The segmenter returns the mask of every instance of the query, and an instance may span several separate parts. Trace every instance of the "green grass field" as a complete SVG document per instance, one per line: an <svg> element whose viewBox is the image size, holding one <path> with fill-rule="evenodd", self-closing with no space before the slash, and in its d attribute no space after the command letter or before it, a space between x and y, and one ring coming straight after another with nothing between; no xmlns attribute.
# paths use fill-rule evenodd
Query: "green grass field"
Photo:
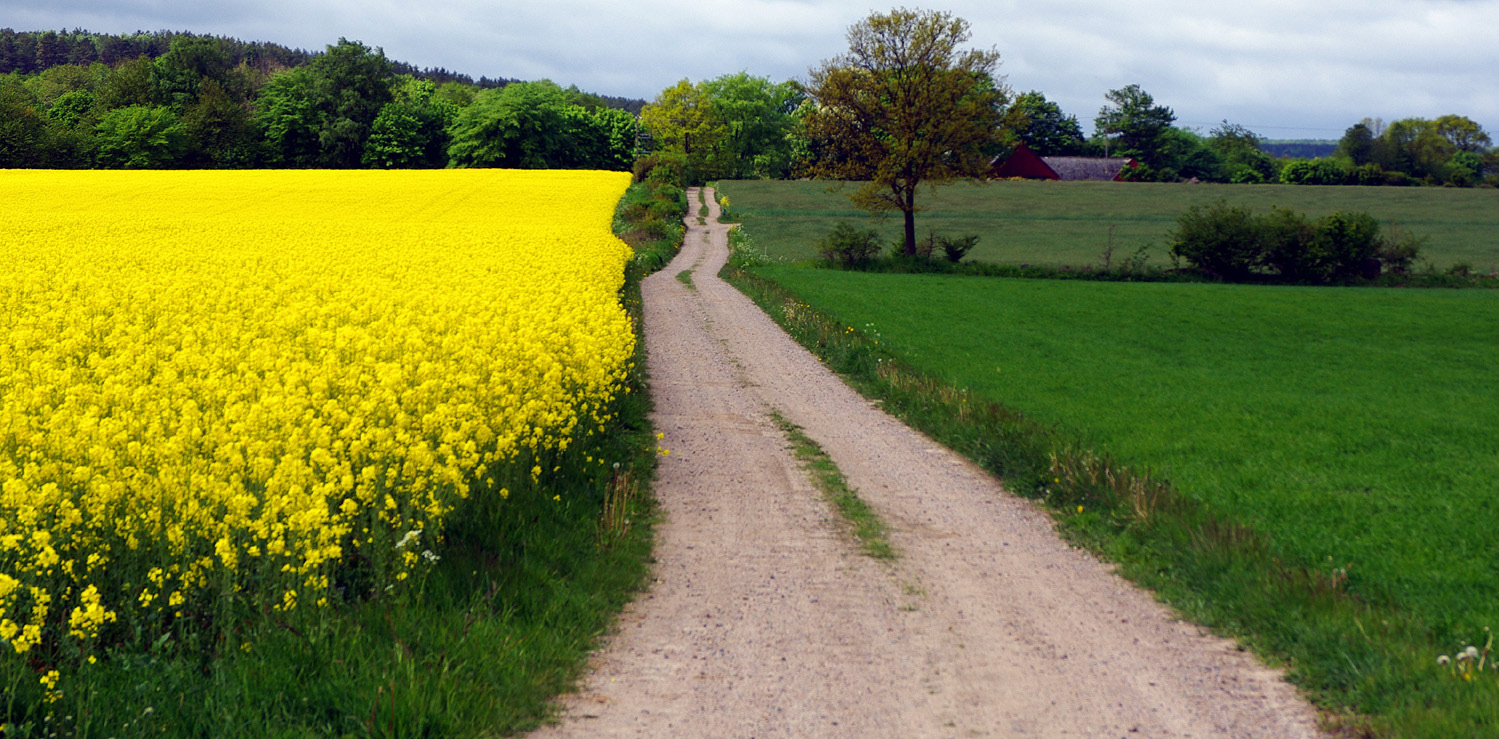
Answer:
<svg viewBox="0 0 1499 739"><path fill-rule="evenodd" d="M1484 627L1499 628L1499 408L1492 386L1499 345L1499 296L1489 291L1352 289L1080 282L854 273L786 265L755 270L845 324L879 339L879 346L924 371L1022 412L1130 465L1148 467L1215 513L1265 535L1270 562L1296 563L1349 597L1355 611L1319 616L1318 607L1264 596L1267 573L1234 558L1211 573L1173 572L1170 534L1114 546L1177 605L1292 661L1301 681L1328 702L1371 715L1379 736L1499 736L1499 681L1491 671L1473 684L1460 684L1434 669L1436 656L1485 639Z"/></svg>
<svg viewBox="0 0 1499 739"><path fill-rule="evenodd" d="M918 237L933 229L950 236L977 234L982 238L968 259L987 262L1057 266L1099 265L1113 226L1114 260L1128 257L1142 246L1149 246L1150 264L1169 265L1168 233L1174 228L1178 215L1194 204L1209 203L1221 198L1265 212L1278 205L1317 217L1336 211L1366 211L1384 223L1396 222L1408 232L1429 238L1425 254L1438 270L1463 261L1482 273L1499 270L1499 190L1477 189L1338 187L1303 186L1003 181L983 184L958 183L920 192L918 202L925 210L917 215ZM887 242L898 239L902 221L897 214L877 221L851 205L846 195L852 188L831 192L826 182L734 181L717 183L720 193L730 199L731 210L769 255L791 261L815 258L815 243L840 220L877 228Z"/></svg>

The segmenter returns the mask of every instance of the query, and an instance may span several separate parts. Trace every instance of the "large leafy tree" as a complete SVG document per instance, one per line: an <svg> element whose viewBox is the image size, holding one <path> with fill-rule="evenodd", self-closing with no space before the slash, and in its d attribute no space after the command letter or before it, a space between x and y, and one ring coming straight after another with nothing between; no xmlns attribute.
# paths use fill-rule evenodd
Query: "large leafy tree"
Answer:
<svg viewBox="0 0 1499 739"><path fill-rule="evenodd" d="M1209 146L1222 160L1230 180L1236 183L1260 183L1273 181L1278 171L1273 159L1262 149L1262 137L1242 125L1225 121L1210 132Z"/></svg>
<svg viewBox="0 0 1499 739"><path fill-rule="evenodd" d="M275 166L288 167L313 167L318 161L320 149L320 131L322 127L322 114L318 106L313 76L307 68L298 68L276 75L266 84L257 103L256 123L262 132L269 161Z"/></svg>
<svg viewBox="0 0 1499 739"><path fill-rule="evenodd" d="M1104 138L1111 151L1131 155L1152 166L1160 166L1163 158L1162 146L1167 133L1176 118L1171 108L1156 104L1152 97L1136 83L1123 88L1109 91L1106 95L1107 104L1101 108L1095 120L1095 131Z"/></svg>
<svg viewBox="0 0 1499 739"><path fill-rule="evenodd" d="M1030 91L1016 96L1013 102L1006 108L1002 125L1004 143L1009 147L1015 147L1022 143L1040 156L1057 156L1079 154L1085 147L1083 132L1076 117L1065 115L1057 104L1046 99L1040 91Z"/></svg>
<svg viewBox="0 0 1499 739"><path fill-rule="evenodd" d="M919 186L983 174L995 146L1007 91L993 75L1000 59L997 50L960 50L971 36L967 22L946 12L898 9L886 14L873 14L848 29L849 52L826 61L811 71L808 94L817 105L806 118L807 133L820 149L814 170L820 176L864 181L850 197L855 204L874 213L900 211L904 220L904 251L908 256L916 254L916 197Z"/></svg>
<svg viewBox="0 0 1499 739"><path fill-rule="evenodd" d="M205 83L210 81L217 84L221 92L228 83L229 72L233 66L231 55L223 43L215 39L205 38L180 37L172 39L169 51L154 61L149 76L154 100L179 112L196 102Z"/></svg>
<svg viewBox="0 0 1499 739"><path fill-rule="evenodd" d="M501 89L482 92L472 104L460 112L450 129L452 141L448 149L451 166L476 167L620 169L634 150L633 117L605 109L588 110L573 103L570 94L549 80L531 83L512 83ZM632 118L628 123L621 116Z"/></svg>
<svg viewBox="0 0 1499 739"><path fill-rule="evenodd" d="M248 166L256 160L260 143L257 136L250 113L243 104L236 100L214 79L205 79L199 87L195 101L187 107L181 118L186 139L186 163L192 166L219 168Z"/></svg>
<svg viewBox="0 0 1499 739"><path fill-rule="evenodd" d="M366 142L374 122L383 107L393 99L390 82L392 66L380 48L372 50L366 45L341 38L337 45L330 46L309 64L313 85L314 97L321 120L319 132L320 164L332 167L355 167L360 164Z"/></svg>
<svg viewBox="0 0 1499 739"><path fill-rule="evenodd" d="M1346 129L1344 135L1340 140L1338 147L1338 153L1351 161L1354 166L1361 166L1370 162L1373 156L1375 137L1371 128L1367 122L1360 122Z"/></svg>
<svg viewBox="0 0 1499 739"><path fill-rule="evenodd" d="M14 168L42 166L45 162L48 139L45 120L37 113L38 103L30 90L26 89L14 75L0 76L0 168Z"/></svg>
<svg viewBox="0 0 1499 739"><path fill-rule="evenodd" d="M103 115L97 127L98 162L106 168L146 169L165 168L175 163L183 152L185 141L183 128L175 113L165 107L136 105L110 111Z"/></svg>
<svg viewBox="0 0 1499 739"><path fill-rule="evenodd" d="M563 90L552 82L512 83L500 89L485 91L476 97L474 103L460 112L451 129L452 142L448 151L451 166L471 167L552 168L566 155L564 128L564 110L569 104Z"/></svg>
<svg viewBox="0 0 1499 739"><path fill-rule="evenodd" d="M676 152L684 158L688 170L687 179L697 181L711 178L717 153L729 134L728 127L718 114L708 90L702 85L684 79L660 92L655 100L644 107L641 113L641 124L650 133L656 151Z"/></svg>
<svg viewBox="0 0 1499 739"><path fill-rule="evenodd" d="M393 100L383 107L373 123L363 154L364 165L379 168L431 168L443 166L447 162L446 150L448 143L447 125L457 116L458 107L436 97L436 86L431 82L404 75L396 87Z"/></svg>
<svg viewBox="0 0 1499 739"><path fill-rule="evenodd" d="M767 78L740 72L721 76L703 83L713 116L724 126L724 135L717 152L714 176L740 179L758 177L778 178L785 176L790 166L790 144L787 137L794 125L793 114L805 97L799 86L793 82L773 83Z"/></svg>

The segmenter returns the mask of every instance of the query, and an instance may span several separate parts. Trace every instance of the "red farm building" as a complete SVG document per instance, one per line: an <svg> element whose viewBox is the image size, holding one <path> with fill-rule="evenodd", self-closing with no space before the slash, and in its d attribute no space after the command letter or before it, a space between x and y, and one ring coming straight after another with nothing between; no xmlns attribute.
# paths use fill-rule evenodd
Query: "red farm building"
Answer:
<svg viewBox="0 0 1499 739"><path fill-rule="evenodd" d="M1025 144L1020 144L1009 157L1002 162L996 161L989 173L990 179L1021 178L1043 180L1072 181L1088 180L1095 181L1122 181L1126 171L1137 166L1136 160L1129 158L1053 157L1040 157Z"/></svg>

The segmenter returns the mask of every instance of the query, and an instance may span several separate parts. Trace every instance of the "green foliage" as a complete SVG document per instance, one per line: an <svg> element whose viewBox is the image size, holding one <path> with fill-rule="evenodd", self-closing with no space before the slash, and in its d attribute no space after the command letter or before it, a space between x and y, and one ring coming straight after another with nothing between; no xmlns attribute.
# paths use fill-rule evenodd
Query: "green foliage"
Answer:
<svg viewBox="0 0 1499 739"><path fill-rule="evenodd" d="M687 187L687 158L681 151L668 150L653 152L636 160L633 166L634 181L672 184L680 189Z"/></svg>
<svg viewBox="0 0 1499 739"><path fill-rule="evenodd" d="M1076 155L1082 153L1086 146L1082 130L1076 117L1065 115L1057 104L1046 99L1040 91L1030 91L1017 95L1005 109L1002 125L1002 139L1006 148L1013 148L1022 143L1040 156L1057 156Z"/></svg>
<svg viewBox="0 0 1499 739"><path fill-rule="evenodd" d="M323 117L316 100L314 82L311 72L303 67L282 73L271 78L263 90L257 105L258 112L255 121L265 142L269 164L280 167L309 167L318 163L320 150L320 133Z"/></svg>
<svg viewBox="0 0 1499 739"><path fill-rule="evenodd" d="M968 22L944 12L898 9L886 14L872 14L848 30L849 52L824 62L812 71L808 94L816 103L805 119L808 136L819 150L813 171L823 177L864 181L849 197L858 207L874 213L899 212L903 215L905 254L916 253L916 195L918 187L986 173L995 148L1007 89L993 76L1000 56L996 50L959 50L970 37Z"/></svg>
<svg viewBox="0 0 1499 739"><path fill-rule="evenodd" d="M1171 254L1208 273L1229 281L1242 281L1247 279L1261 267L1265 260L1265 249L1262 240L1263 226L1249 208L1229 205L1226 201L1220 201L1208 207L1192 206L1178 220L1178 228L1172 233Z"/></svg>
<svg viewBox="0 0 1499 739"><path fill-rule="evenodd" d="M267 44L249 44L231 39L165 32L117 37L75 31L67 34L18 32L0 28L0 71L14 60L5 53L6 44L43 40L70 51L43 64L32 51L24 74L7 74L0 96L0 166L97 167L96 130L105 113L134 106L164 107L179 117L185 142L177 159L163 166L202 168L285 167L439 167L447 164L448 128L459 110L472 104L480 87L494 87L498 82L482 78L477 87L470 78L441 70L420 70L388 60L382 51L345 38L316 55ZM624 108L635 109L641 102L589 94L573 88L563 91L568 160L554 166L627 170L635 156L638 125Z"/></svg>
<svg viewBox="0 0 1499 739"><path fill-rule="evenodd" d="M406 76L400 78L393 94L394 99L383 107L373 123L361 160L367 166L378 168L439 168L447 163L448 125L457 116L458 107L436 98L436 86L430 82Z"/></svg>
<svg viewBox="0 0 1499 739"><path fill-rule="evenodd" d="M501 89L486 91L477 96L473 104L459 113L451 128L452 142L447 153L453 166L470 167L553 168L567 156L564 122L564 111L569 104L562 89L551 82L513 83Z"/></svg>
<svg viewBox="0 0 1499 739"><path fill-rule="evenodd" d="M846 222L839 222L817 245L817 251L823 260L832 265L849 269L856 268L868 262L879 254L880 244L877 232L873 230L861 230Z"/></svg>
<svg viewBox="0 0 1499 739"><path fill-rule="evenodd" d="M579 139L586 151L578 159L581 167L616 171L630 171L634 162L640 131L640 124L634 116L623 110L613 108L597 107L587 111L586 120L577 125L576 130L580 131Z"/></svg>
<svg viewBox="0 0 1499 739"><path fill-rule="evenodd" d="M793 82L773 83L768 79L741 72L724 75L702 83L714 118L725 125L722 143L709 158L702 174L709 179L783 178L788 175L791 165L791 150L789 137L796 122L792 115L804 99L801 88Z"/></svg>
<svg viewBox="0 0 1499 739"><path fill-rule="evenodd" d="M721 178L781 178L790 174L793 156L792 137L797 121L794 115L804 98L799 86L791 82L776 83L741 71L694 84L685 79L664 90L641 111L641 124L653 140L655 150L683 158L687 183L697 184Z"/></svg>
<svg viewBox="0 0 1499 739"><path fill-rule="evenodd" d="M98 159L99 165L108 168L143 169L165 168L176 162L184 150L186 141L183 127L176 115L168 108L137 105L110 111L102 117L97 127Z"/></svg>
<svg viewBox="0 0 1499 739"><path fill-rule="evenodd" d="M191 165L209 168L225 168L250 166L260 159L260 145L251 114L229 94L216 80L204 80L199 88L196 100L188 106L182 117L186 146L184 160Z"/></svg>
<svg viewBox="0 0 1499 739"><path fill-rule="evenodd" d="M647 272L660 269L670 262L680 248L685 232L683 220L688 208L685 192L673 183L648 177L645 181L631 185L617 207L614 220L614 231L635 250L632 269Z"/></svg>
<svg viewBox="0 0 1499 739"><path fill-rule="evenodd" d="M0 167L11 168L42 166L47 136L45 122L36 110L35 96L21 84L14 74L0 77Z"/></svg>
<svg viewBox="0 0 1499 739"><path fill-rule="evenodd" d="M180 113L197 100L205 83L212 82L220 86L220 92L226 84L233 62L228 49L222 43L210 38L177 37L172 40L169 51L156 59L150 69L150 82L153 100Z"/></svg>
<svg viewBox="0 0 1499 739"><path fill-rule="evenodd" d="M1340 160L1328 158L1291 160L1280 169L1279 178L1281 182L1294 185L1343 185L1350 179L1350 173Z"/></svg>
<svg viewBox="0 0 1499 739"><path fill-rule="evenodd" d="M634 139L632 122L626 114L605 109L587 110L571 102L571 95L554 83L544 81L532 83L512 83L501 89L486 91L477 96L473 104L459 112L450 128L451 140L448 151L451 166L470 167L622 169L633 156Z"/></svg>
<svg viewBox="0 0 1499 739"><path fill-rule="evenodd" d="M1393 243L1381 236L1379 224L1370 214L1334 212L1314 223L1293 210L1276 208L1268 216L1256 216L1249 208L1219 201L1209 206L1193 206L1180 217L1171 242L1171 254L1202 271L1230 282L1242 282L1261 275L1266 268L1284 281L1315 284L1377 278L1382 268L1381 255L1390 257L1398 271L1404 271L1416 256L1420 243L1405 238Z"/></svg>
<svg viewBox="0 0 1499 739"><path fill-rule="evenodd" d="M312 84L312 97L321 125L318 131L319 145L319 164L326 167L345 168L358 166L362 159L365 143L374 122L382 108L393 99L389 84L391 65L381 49L372 50L364 44L340 38L338 43L327 47L324 53L314 58L308 68Z"/></svg>
<svg viewBox="0 0 1499 739"><path fill-rule="evenodd" d="M980 237L976 235L967 235L960 237L934 236L937 243L948 262L956 264L962 260L977 244Z"/></svg>
<svg viewBox="0 0 1499 739"><path fill-rule="evenodd" d="M1154 167L1161 167L1161 139L1171 128L1176 116L1171 108L1155 104L1153 98L1136 83L1123 88L1109 91L1105 96L1108 103L1101 108L1095 120L1095 131L1110 143L1109 150L1112 156L1132 156Z"/></svg>
<svg viewBox="0 0 1499 739"><path fill-rule="evenodd" d="M75 89L62 94L54 100L47 113L48 118L63 126L70 128L76 128L94 117L94 109L97 98L93 92L87 89Z"/></svg>
<svg viewBox="0 0 1499 739"><path fill-rule="evenodd" d="M1273 160L1261 147L1263 138L1241 125L1230 123L1226 120L1211 132L1208 144L1221 158L1229 176L1229 181L1238 184L1255 184L1273 182L1277 175L1277 168Z"/></svg>
<svg viewBox="0 0 1499 739"><path fill-rule="evenodd" d="M1339 142L1338 151L1340 156L1349 160L1358 168L1371 163L1374 147L1374 135L1367 123L1359 123L1348 128Z"/></svg>

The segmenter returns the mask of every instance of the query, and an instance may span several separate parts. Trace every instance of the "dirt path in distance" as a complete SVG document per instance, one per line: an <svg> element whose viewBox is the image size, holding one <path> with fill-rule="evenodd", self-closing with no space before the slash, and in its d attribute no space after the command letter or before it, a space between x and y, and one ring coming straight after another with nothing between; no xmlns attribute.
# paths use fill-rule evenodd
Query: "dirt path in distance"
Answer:
<svg viewBox="0 0 1499 739"><path fill-rule="evenodd" d="M654 585L628 608L579 692L564 699L561 720L532 737L1244 737L1319 737L1314 710L1277 674L1223 640L1183 622L1095 559L1060 542L1048 517L976 467L884 414L841 382L716 274L727 258L726 233L711 198L707 226L690 217L686 244L671 265L644 283L645 330L657 427L670 454L661 460L656 490L665 518L659 526ZM861 556L835 514L812 487L768 415L772 409L799 426L833 458L865 501L887 521L900 558L892 565ZM691 269L691 287L676 277Z"/></svg>

